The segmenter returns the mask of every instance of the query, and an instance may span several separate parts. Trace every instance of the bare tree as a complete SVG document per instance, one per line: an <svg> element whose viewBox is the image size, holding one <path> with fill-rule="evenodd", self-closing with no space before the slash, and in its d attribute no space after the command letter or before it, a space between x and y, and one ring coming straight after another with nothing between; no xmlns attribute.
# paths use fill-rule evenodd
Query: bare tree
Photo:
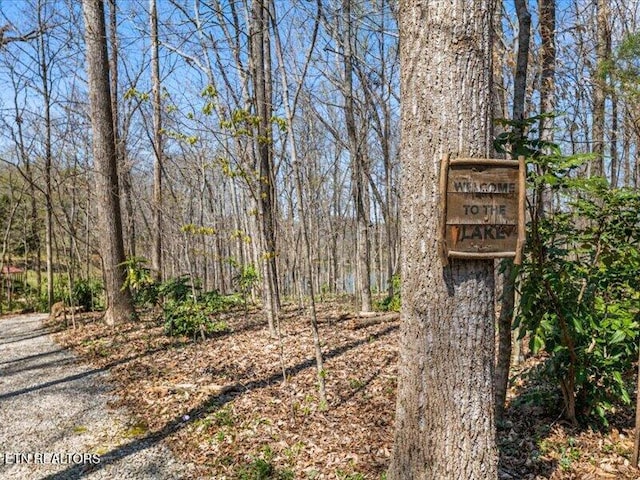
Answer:
<svg viewBox="0 0 640 480"><path fill-rule="evenodd" d="M253 136L254 148L257 153L259 175L258 180L258 200L260 229L262 248L262 259L264 279L263 301L271 333L275 336L280 306L280 301L277 268L277 255L275 223L275 181L273 169L273 138L271 120L273 110L271 94L272 84L271 74L270 41L268 26L268 2L264 0L253 0L251 11L251 42L252 78L254 92L255 112L258 120L256 135Z"/></svg>
<svg viewBox="0 0 640 480"><path fill-rule="evenodd" d="M158 17L156 0L150 0L150 10L151 60L152 93L153 115L153 140L154 162L153 204L152 249L152 267L158 280L162 279L162 176L163 154L162 121L161 89L159 59Z"/></svg>
<svg viewBox="0 0 640 480"><path fill-rule="evenodd" d="M52 193L52 180L51 176L52 168L52 139L51 100L50 96L49 63L44 35L40 35L38 39L38 53L44 112L45 135L44 140L44 187L45 209L45 240L47 275L47 294L48 308L50 309L54 302L53 265L53 216ZM43 5L42 1L38 1L37 9L38 23L41 29L44 28Z"/></svg>
<svg viewBox="0 0 640 480"><path fill-rule="evenodd" d="M310 46L304 62L303 71L291 96L289 89L289 77L285 68L283 51L276 19L275 9L271 3L272 26L274 34L276 54L280 67L282 90L286 119L288 124L288 145L295 178L295 188L297 193L299 220L304 242L304 249L306 257L306 273L309 289L311 316L310 322L314 346L320 403L326 407L327 403L325 381L324 363L318 327L316 303L316 283L314 279L311 249L309 221L303 187L303 179L300 164L302 163L299 157L296 142L294 136L294 128L295 114L300 94L310 61L310 57L314 49L318 31L319 18L316 19ZM320 0L318 0L318 18L321 9Z"/></svg>
<svg viewBox="0 0 640 480"><path fill-rule="evenodd" d="M497 324L498 328L498 352L496 364L495 387L496 422L500 422L503 416L509 377L512 353L512 333L511 329L515 303L515 272L512 259L504 259L503 264L503 271L501 275L502 292L500 298L500 311ZM531 17L527 5L527 0L516 0L515 4L518 21L518 44L514 77L514 92L513 97L512 120L519 122L524 121L525 99L527 88L527 75L529 60L529 50L531 23ZM524 135L524 123L516 123L514 126L516 142L521 141Z"/></svg>
<svg viewBox="0 0 640 480"><path fill-rule="evenodd" d="M594 79L593 84L593 135L592 152L595 156L592 165L591 174L595 176L602 176L605 172L604 168L605 142L605 125L606 123L605 112L607 93L607 69L606 65L609 56L608 47L610 43L609 8L609 0L597 0L596 7L597 12L596 19L596 65L593 74Z"/></svg>
<svg viewBox="0 0 640 480"><path fill-rule="evenodd" d="M122 289L125 273L123 263L125 259L123 242L113 118L111 108L111 98L104 12L104 3L100 0L83 0L83 10L85 33L87 68L93 138L93 150L97 201L99 213L100 236L107 301L107 310L105 314L105 322L111 325L129 318L133 313L133 307L129 289Z"/></svg>
<svg viewBox="0 0 640 480"><path fill-rule="evenodd" d="M371 265L369 219L369 201L367 175L367 167L363 150L364 146L363 139L358 134L355 115L354 78L353 57L352 46L354 41L352 29L351 8L351 0L342 0L342 35L343 65L344 69L343 80L344 111L352 173L352 192L355 209L357 230L357 278L359 286L360 311L368 312L372 309L371 290Z"/></svg>

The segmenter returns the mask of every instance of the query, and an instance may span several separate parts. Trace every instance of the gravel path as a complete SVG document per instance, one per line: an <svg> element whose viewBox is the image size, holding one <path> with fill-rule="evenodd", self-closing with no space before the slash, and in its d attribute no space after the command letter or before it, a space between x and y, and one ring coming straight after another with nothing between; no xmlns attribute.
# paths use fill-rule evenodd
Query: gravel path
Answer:
<svg viewBox="0 0 640 480"><path fill-rule="evenodd" d="M21 315L0 318L0 478L22 480L41 479L54 480L83 478L90 479L180 479L188 476L189 468L176 462L167 448L154 438L145 438L144 431L132 425L125 411L109 408L107 404L115 398L110 392L107 372L80 363L72 353L62 349L52 341L47 330L41 325L46 315Z"/></svg>

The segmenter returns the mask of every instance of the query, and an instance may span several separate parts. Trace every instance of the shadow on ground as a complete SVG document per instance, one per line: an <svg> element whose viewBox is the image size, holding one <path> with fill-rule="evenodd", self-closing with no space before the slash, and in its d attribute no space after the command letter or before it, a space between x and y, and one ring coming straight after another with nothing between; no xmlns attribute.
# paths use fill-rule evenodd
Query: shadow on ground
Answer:
<svg viewBox="0 0 640 480"><path fill-rule="evenodd" d="M81 478L89 472L100 470L133 454L150 447L177 432L189 423L198 420L211 413L221 408L238 397L251 391L279 384L282 380L282 374L278 372L271 375L266 378L255 380L219 395L211 395L196 407L180 414L164 425L161 429L151 432L140 438L131 441L102 455L100 463L93 465L76 465L46 477L44 480L63 480ZM335 358L362 345L390 334L398 329L398 325L391 325L378 332L360 340L350 342L325 354L325 359ZM287 375L292 377L307 369L315 366L315 358L308 358L287 370ZM103 371L123 362L119 361L95 371ZM126 359L129 361L135 358Z"/></svg>

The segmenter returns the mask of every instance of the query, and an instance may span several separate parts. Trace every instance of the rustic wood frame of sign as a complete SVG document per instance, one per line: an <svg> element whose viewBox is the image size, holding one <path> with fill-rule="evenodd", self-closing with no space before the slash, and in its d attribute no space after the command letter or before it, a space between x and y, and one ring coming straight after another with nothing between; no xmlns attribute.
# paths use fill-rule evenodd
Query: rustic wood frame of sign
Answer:
<svg viewBox="0 0 640 480"><path fill-rule="evenodd" d="M450 160L447 154L441 162L440 181L441 212L440 219L441 230L440 245L443 265L448 265L449 258L472 259L490 259L504 257L513 257L515 264L521 264L525 235L526 168L524 156L515 160L468 158L459 158Z"/></svg>

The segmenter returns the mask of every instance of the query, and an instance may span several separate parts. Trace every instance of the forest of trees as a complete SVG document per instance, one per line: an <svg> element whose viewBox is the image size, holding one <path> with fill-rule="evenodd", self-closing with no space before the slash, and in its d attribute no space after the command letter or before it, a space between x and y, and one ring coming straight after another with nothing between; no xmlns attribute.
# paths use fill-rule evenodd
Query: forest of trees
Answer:
<svg viewBox="0 0 640 480"><path fill-rule="evenodd" d="M318 299L348 298L357 313L388 307L401 291L405 306L400 349L415 352L412 341L450 336L451 345L472 345L477 361L466 363L465 353L426 349L417 363L406 356L400 375L397 444L413 450L426 443L407 434L423 413L406 406L428 403L433 429L446 438L452 431L486 455L478 471L477 451L468 447L459 478L495 478L494 414L501 419L513 344L519 357L518 331L528 334L532 351L546 348L552 355L569 422L607 413L607 393L631 401L620 375L638 349L628 345L613 355L611 345L638 338L638 188L640 184L640 2L611 0L432 2L381 0L83 0L0 0L0 159L1 311L23 309L48 310L55 302L82 303L81 293L90 292L93 306L106 307L109 324L127 320L147 286L171 283L222 295L238 292L259 301L272 336L278 335L279 311L286 301L314 305ZM458 262L444 275L437 250L437 162L444 154L497 158L528 157L528 242L523 267L484 261ZM468 401L460 415L415 387L427 361ZM433 465L432 479L449 469L450 457L422 451ZM399 479L416 469L395 456L390 473ZM496 313L499 348L494 392L494 328L485 324ZM600 350L593 338L605 338L602 374L589 355ZM316 330L316 360L322 392L322 353ZM599 393L587 385L593 375L603 375ZM471 425L467 436L456 426Z"/></svg>
<svg viewBox="0 0 640 480"><path fill-rule="evenodd" d="M370 309L370 291L385 291L398 268L397 200L398 160L397 156L398 90L397 30L393 8L387 2L318 4L277 2L252 11L243 2L158 2L157 30L151 31L149 2L107 2L109 55L125 251L128 257L145 257L160 279L188 274L207 290L230 291L237 271L252 265L274 281L267 290L275 302L308 291L309 270L320 293L357 293L364 310ZM101 263L98 239L85 58L79 2L11 2L3 10L5 29L3 45L2 149L5 249L4 264L23 262L36 271L69 272L74 280L95 276ZM301 206L307 218L308 255L303 252ZM37 278L38 286L54 284L56 276ZM255 45L248 41L253 30L265 37Z"/></svg>
<svg viewBox="0 0 640 480"><path fill-rule="evenodd" d="M391 277L399 274L398 200L399 78L397 4L389 1L274 2L256 15L249 2L159 2L153 31L148 1L107 2L109 56L125 251L128 257L145 257L161 279L188 273L208 290L230 291L238 269L251 265L276 282L267 289L283 299L308 292L310 279L318 292L355 294L363 311L371 308L371 293L392 289ZM82 16L79 2L27 0L2 4L2 200L3 264L22 264L38 272L37 287L55 289L56 273L69 272L73 280L100 276L98 238ZM635 156L638 134L637 102L634 88L636 4L580 1L558 5L550 32L533 5L524 5L531 31L520 30L514 7L507 3L495 14L500 16L494 40L495 118L511 118L515 81L525 97L520 117L557 112L542 129L565 153L596 152L602 160L584 167L605 174L614 185L637 186L640 172ZM523 38L530 45L527 79L514 78L519 43ZM305 212L309 256L306 252L301 212ZM259 30L264 40L253 46L251 31Z"/></svg>

